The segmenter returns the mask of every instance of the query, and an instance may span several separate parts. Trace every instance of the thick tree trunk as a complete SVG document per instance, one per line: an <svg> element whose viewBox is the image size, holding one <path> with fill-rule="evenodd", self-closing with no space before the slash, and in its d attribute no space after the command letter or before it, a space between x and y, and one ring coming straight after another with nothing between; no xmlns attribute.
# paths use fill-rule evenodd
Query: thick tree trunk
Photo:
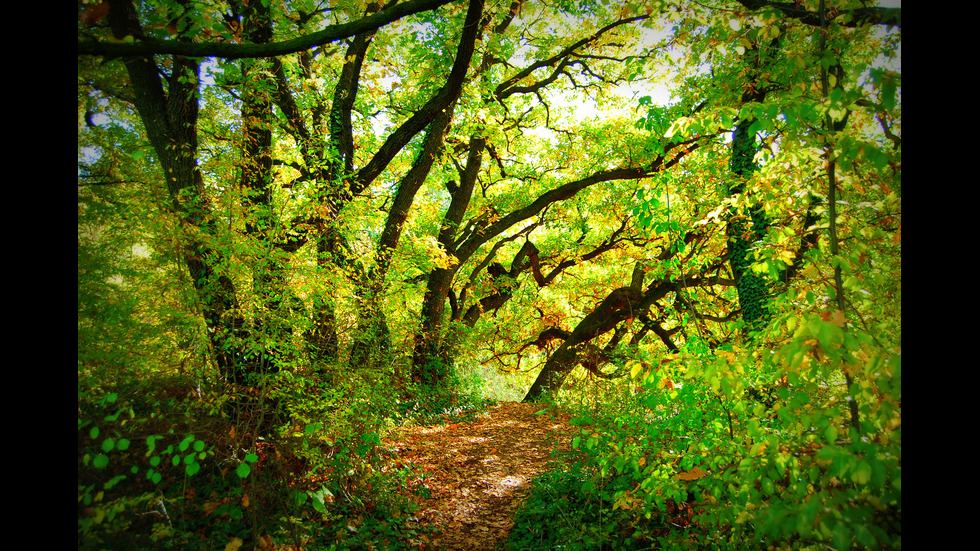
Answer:
<svg viewBox="0 0 980 551"><path fill-rule="evenodd" d="M253 310L252 335L255 340L263 343L257 353L247 360L248 371L242 374L246 377L279 372L285 351L276 344L264 344L286 342L291 331L285 315L285 299L288 289L283 258L279 258L270 230L278 225L272 197L273 165L272 152L274 115L272 106L277 84L269 71L270 62L263 60L243 60L242 65L243 85L241 114L243 138L243 152L241 164L241 188L244 203L252 214L245 219L245 237L268 252L264 258L258 259L252 267L253 295L262 306ZM260 1L241 6L241 19L244 36L248 41L258 44L267 44L274 37L270 8Z"/></svg>
<svg viewBox="0 0 980 551"><path fill-rule="evenodd" d="M173 208L181 215L184 223L194 227L196 232L210 234L211 219L204 190L203 178L197 165L198 65L195 60L174 55L165 91L160 72L152 57L129 57L125 62L134 94L134 101L148 138L159 160ZM192 238L185 246L185 260L194 286L200 299L216 366L224 377L236 383L243 380L244 345L248 335L239 307L235 285L226 276L218 275L215 268L224 261L223 255L200 240ZM111 0L108 21L116 38L143 35L135 6L131 0Z"/></svg>
<svg viewBox="0 0 980 551"><path fill-rule="evenodd" d="M751 252L766 235L769 223L761 205L754 201L750 201L747 213L729 213L726 230L730 265L735 281L746 334L763 328L772 318L770 283L766 277L751 270L753 260L750 256ZM747 193L745 182L758 170L753 157L759 152L755 133L750 131L753 120L738 120L732 139L730 169L739 179L728 189L731 196ZM766 57L778 54L779 42L778 37L769 44L758 44L743 57L749 66L748 77L741 99L742 104L764 102L766 95L765 84L759 76L764 73L768 64Z"/></svg>
<svg viewBox="0 0 980 551"><path fill-rule="evenodd" d="M337 331L337 323L335 305L332 297L314 296L312 308L313 328L305 334L307 352L314 370L324 373L330 372L328 367L337 360L339 352L339 337Z"/></svg>
<svg viewBox="0 0 980 551"><path fill-rule="evenodd" d="M446 299L452 279L455 273L454 269L438 268L429 274L421 312L422 325L417 333L412 365L412 381L435 387L449 375L447 363L448 358L443 355L443 340Z"/></svg>
<svg viewBox="0 0 980 551"><path fill-rule="evenodd" d="M437 268L432 271L428 279L421 312L422 324L416 338L416 344L413 357L413 380L431 385L436 385L442 382L449 373L449 366L445 365L447 358L442 349L445 318L445 305L452 281L463 259L457 258L457 262L447 268ZM473 192L482 163L482 156L486 142L484 138L473 138L470 143L470 148L467 162L462 174L460 183L452 191L452 199L444 217L438 240L447 254L453 255L457 252L454 243Z"/></svg>
<svg viewBox="0 0 980 551"><path fill-rule="evenodd" d="M760 329L771 319L769 283L765 277L751 270L752 259L749 255L757 243L765 237L768 227L768 222L760 206L752 206L749 213L730 215L726 229L730 259L730 265L736 284L742 315L747 331ZM733 136L731 166L732 172L743 178L749 178L755 170L753 158L757 151L755 135L749 132L749 127L753 121L739 121ZM730 189L730 193L734 195L745 192L744 181L741 181Z"/></svg>

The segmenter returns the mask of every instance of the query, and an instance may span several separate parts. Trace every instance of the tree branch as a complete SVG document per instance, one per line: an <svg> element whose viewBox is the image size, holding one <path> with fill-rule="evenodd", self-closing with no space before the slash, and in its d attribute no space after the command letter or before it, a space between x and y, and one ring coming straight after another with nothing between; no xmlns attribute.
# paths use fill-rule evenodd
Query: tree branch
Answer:
<svg viewBox="0 0 980 551"><path fill-rule="evenodd" d="M591 36L578 41L549 58L535 62L509 78L497 86L493 95L500 101L514 94L535 92L556 80L572 60L570 58L577 50L597 40L605 33L619 26L648 18L648 16L639 16L631 18L618 20L598 30ZM527 86L517 86L517 83L528 77L537 70L549 67L554 67L550 75L543 80Z"/></svg>
<svg viewBox="0 0 980 551"><path fill-rule="evenodd" d="M458 0L411 0L403 4L397 4L372 15L353 21L329 26L323 30L289 40L265 44L243 44L208 42L196 43L157 39L130 33L133 42L119 41L112 42L90 41L78 42L77 55L93 55L111 58L168 54L190 57L216 57L228 59L274 57L296 53L321 45L376 29L406 16L435 9Z"/></svg>
<svg viewBox="0 0 980 551"><path fill-rule="evenodd" d="M896 26L901 29L901 8L877 7L865 7L849 10L837 11L827 14L827 21L835 21L843 27L858 27L870 24L880 24ZM813 26L821 26L821 14L817 12L812 12L800 7L801 3L797 2L776 2L765 0L735 0L740 4L751 10L756 10L766 7L775 8L787 16L796 19L805 24Z"/></svg>

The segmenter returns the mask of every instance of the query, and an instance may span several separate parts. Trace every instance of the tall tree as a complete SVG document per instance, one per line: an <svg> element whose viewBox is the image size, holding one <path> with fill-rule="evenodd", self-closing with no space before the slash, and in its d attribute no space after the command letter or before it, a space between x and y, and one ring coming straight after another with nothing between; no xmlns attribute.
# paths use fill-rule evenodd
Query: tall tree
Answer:
<svg viewBox="0 0 980 551"><path fill-rule="evenodd" d="M78 54L103 56L125 65L134 103L188 237L184 257L199 297L217 368L228 379L243 383L251 370L279 369L295 356L284 344L302 341L312 366L334 372L375 369L409 356L413 379L438 384L456 361L471 361L467 336L493 332L503 317L538 312L537 321L502 339L481 342L483 352L502 360L504 345L532 357L530 342L561 342L551 353L540 357L543 368L527 398L556 390L577 365L603 377L601 368L628 347L673 351L689 337L729 334L736 301L748 328L763 329L775 314L770 284L799 274L799 261L817 242L809 230L824 192L793 181L794 173L775 185L774 149L803 150L812 144L810 113L819 112L811 87L820 77L808 67L816 13L806 5L726 0L697 4L629 6L430 0L326 6L306 1L289 2L289 9L234 1L199 10L182 1L160 1L155 10L141 10L130 0L111 0L104 22L96 12L83 11ZM870 24L900 24L900 12L841 2L829 20L860 40L840 56L854 58L855 68L828 69L840 83L860 73ZM617 89L640 86L653 77L678 84L668 107L619 97ZM879 100L855 97L845 108L873 113L889 140L901 144ZM592 103L605 111L591 119L574 111ZM648 31L662 27L662 41L650 42ZM877 91L893 86L881 75ZM792 232L792 246L777 241ZM800 206L796 196L817 198Z"/></svg>
<svg viewBox="0 0 980 551"><path fill-rule="evenodd" d="M133 91L133 101L143 123L147 138L153 147L160 164L173 209L181 215L187 224L207 234L209 225L214 223L205 191L203 177L197 162L198 148L197 126L199 110L197 92L200 67L198 61L182 56L168 58L169 74L163 72L152 57L131 57L124 61ZM199 293L214 352L215 361L220 372L233 380L240 380L243 359L246 355L243 342L248 336L245 320L241 317L236 287L230 279L215 268L222 263L224 255L200 238L191 238L185 246L184 259L193 282ZM135 5L129 0L112 0L107 18L113 35L117 38L144 35ZM184 22L177 17L176 24Z"/></svg>

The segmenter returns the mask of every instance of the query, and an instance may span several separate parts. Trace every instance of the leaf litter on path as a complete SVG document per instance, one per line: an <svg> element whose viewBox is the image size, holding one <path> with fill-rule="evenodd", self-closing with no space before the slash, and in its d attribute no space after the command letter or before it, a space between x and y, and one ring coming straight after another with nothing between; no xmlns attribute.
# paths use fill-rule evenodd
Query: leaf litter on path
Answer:
<svg viewBox="0 0 980 551"><path fill-rule="evenodd" d="M473 421L436 426L408 426L395 431L386 443L399 457L401 463L412 465L425 475L423 485L429 489L429 497L419 497L418 522L436 527L440 533L419 543L419 548L429 550L464 551L490 550L505 540L513 524L513 516L530 490L530 482L536 476L552 469L553 452L568 452L573 431L568 415L550 410L541 413L542 405L505 402L493 406Z"/></svg>

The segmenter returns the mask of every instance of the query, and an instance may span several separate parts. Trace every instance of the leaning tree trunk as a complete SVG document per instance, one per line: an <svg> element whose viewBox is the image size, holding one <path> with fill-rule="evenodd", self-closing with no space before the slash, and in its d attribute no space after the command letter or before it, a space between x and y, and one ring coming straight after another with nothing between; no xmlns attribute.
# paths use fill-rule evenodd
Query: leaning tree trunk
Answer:
<svg viewBox="0 0 980 551"><path fill-rule="evenodd" d="M448 368L445 364L446 359L442 353L442 339L444 335L445 306L451 283L463 260L457 258L458 262L447 268L436 268L430 274L423 300L421 315L422 325L417 335L413 359L413 380L429 385L438 385L448 374ZM455 239L470 201L482 163L482 156L486 142L485 138L479 137L470 140L468 158L459 184L451 186L452 199L443 220L437 240L447 253L453 256L456 252Z"/></svg>
<svg viewBox="0 0 980 551"><path fill-rule="evenodd" d="M421 188L444 144L444 139L454 113L455 101L428 126L422 147L411 168L399 185L375 252L375 263L367 279L367 285L362 287L359 299L360 326L352 348L350 363L351 368L373 364L372 352L385 358L390 346L390 331L381 305L387 285L386 281L389 268L416 195ZM442 315L433 311L432 316Z"/></svg>
<svg viewBox="0 0 980 551"><path fill-rule="evenodd" d="M622 321L640 314L643 295L639 286L632 286L615 289L590 313L577 325L570 335L549 358L522 401L527 402L535 401L547 394L556 394L569 374L579 363L578 347L588 343L598 336L611 330Z"/></svg>

